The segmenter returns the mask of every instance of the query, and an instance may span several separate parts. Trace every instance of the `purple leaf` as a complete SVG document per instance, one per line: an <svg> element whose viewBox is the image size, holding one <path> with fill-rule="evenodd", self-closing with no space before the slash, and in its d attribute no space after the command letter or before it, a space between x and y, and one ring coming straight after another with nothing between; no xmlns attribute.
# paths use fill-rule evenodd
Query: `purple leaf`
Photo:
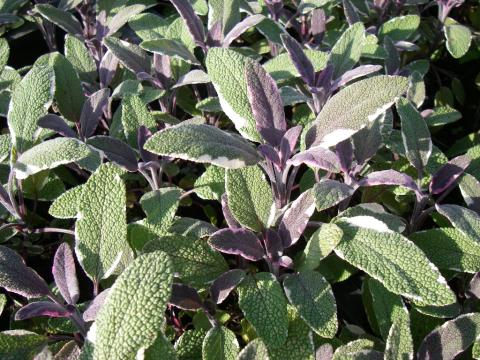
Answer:
<svg viewBox="0 0 480 360"><path fill-rule="evenodd" d="M279 265L284 268L293 269L293 261L289 256L283 255L285 256L281 256L279 260Z"/></svg>
<svg viewBox="0 0 480 360"><path fill-rule="evenodd" d="M281 237L275 230L271 229L267 229L264 238L264 242L267 255L270 260L277 262L280 258L283 253L283 249L284 249Z"/></svg>
<svg viewBox="0 0 480 360"><path fill-rule="evenodd" d="M9 194L8 193L2 184L0 182L0 202L5 208L11 214L16 218L18 218L19 217L10 200Z"/></svg>
<svg viewBox="0 0 480 360"><path fill-rule="evenodd" d="M102 307L109 293L110 289L106 289L98 294L89 305L85 311L82 316L84 321L88 322L95 321L96 318L98 313Z"/></svg>
<svg viewBox="0 0 480 360"><path fill-rule="evenodd" d="M442 166L432 177L429 188L431 194L439 194L443 192L453 185L462 174L469 165L472 160L467 156L463 155L452 159L447 163Z"/></svg>
<svg viewBox="0 0 480 360"><path fill-rule="evenodd" d="M117 139L107 136L99 135L88 139L87 143L97 149L104 153L107 158L111 161L124 168L129 171L134 172L138 170L138 165L135 152L129 145Z"/></svg>
<svg viewBox="0 0 480 360"><path fill-rule="evenodd" d="M234 289L238 285L242 282L246 275L245 271L238 269L234 269L229 271L228 271L218 277L212 284L210 288L211 295L213 303L219 304L223 302Z"/></svg>
<svg viewBox="0 0 480 360"><path fill-rule="evenodd" d="M204 49L205 46L205 34L203 25L200 19L192 7L189 1L185 0L170 0L179 13L183 19L196 44Z"/></svg>
<svg viewBox="0 0 480 360"><path fill-rule="evenodd" d="M257 14L255 15L251 15L244 19L240 22L235 25L225 37L223 41L222 47L227 48L229 47L233 40L237 38L250 28L258 24L265 19L265 15Z"/></svg>
<svg viewBox="0 0 480 360"><path fill-rule="evenodd" d="M353 158L353 148L350 139L346 139L335 146L336 153L340 163L340 167L343 173L348 173L351 167L352 162Z"/></svg>
<svg viewBox="0 0 480 360"><path fill-rule="evenodd" d="M315 92L320 94L320 90L322 90L324 95L328 96L331 90L333 75L334 71L334 67L332 64L328 64L322 71L318 72L315 76Z"/></svg>
<svg viewBox="0 0 480 360"><path fill-rule="evenodd" d="M311 11L311 22L310 31L311 35L315 38L315 43L320 44L326 29L326 17L325 12L322 8L318 8Z"/></svg>
<svg viewBox="0 0 480 360"><path fill-rule="evenodd" d="M333 346L327 343L322 345L316 350L315 357L316 360L332 360L333 358L334 348L333 350Z"/></svg>
<svg viewBox="0 0 480 360"><path fill-rule="evenodd" d="M49 301L40 301L36 302L33 302L19 309L15 315L15 320L19 321L29 319L33 317L44 316L55 318L62 317L69 317L72 313L62 306L53 302Z"/></svg>
<svg viewBox="0 0 480 360"><path fill-rule="evenodd" d="M45 281L32 269L26 266L22 258L14 251L7 247L0 245L0 286L11 292L21 295L27 298L37 298L50 295L51 293Z"/></svg>
<svg viewBox="0 0 480 360"><path fill-rule="evenodd" d="M277 151L271 146L267 144L260 144L257 149L262 156L267 160L271 162L278 168L281 166L281 163L279 155Z"/></svg>
<svg viewBox="0 0 480 360"><path fill-rule="evenodd" d="M289 209L285 212L279 225L279 234L282 239L284 248L287 248L295 244L303 233L310 218L315 210L315 201L311 191L305 191L294 201L292 203Z"/></svg>
<svg viewBox="0 0 480 360"><path fill-rule="evenodd" d="M280 157L282 163L289 159L292 153L294 153L297 142L300 135L302 131L302 126L296 126L287 130L282 139L280 145Z"/></svg>
<svg viewBox="0 0 480 360"><path fill-rule="evenodd" d="M338 158L336 154L329 150L319 146L317 146L304 151L299 153L294 156L287 162L294 166L298 166L304 163L315 168L319 168L331 172L338 173L340 170L340 163Z"/></svg>
<svg viewBox="0 0 480 360"><path fill-rule="evenodd" d="M268 74L260 64L255 62L248 62L246 69L247 89L248 97L256 124L257 129L264 139L272 146L279 146L282 138L286 131L286 124L283 104L280 93L276 84L272 77Z"/></svg>
<svg viewBox="0 0 480 360"><path fill-rule="evenodd" d="M261 260L264 255L264 250L257 236L249 230L244 228L236 229L221 229L210 236L209 243L211 247L218 251L229 254L239 255L248 260L255 261Z"/></svg>
<svg viewBox="0 0 480 360"><path fill-rule="evenodd" d="M99 67L99 71L100 85L103 88L107 88L110 84L116 72L117 67L119 62L116 56L109 50L105 54L101 60Z"/></svg>
<svg viewBox="0 0 480 360"><path fill-rule="evenodd" d="M395 170L384 170L382 171L372 172L362 179L359 183L360 186L367 186L390 185L402 186L412 190L418 194L420 191L417 185L413 179L408 175L399 172Z"/></svg>
<svg viewBox="0 0 480 360"><path fill-rule="evenodd" d="M137 135L137 141L141 158L145 162L156 161L158 158L158 156L144 149L144 145L146 142L152 135L151 131L146 127L143 125L138 128Z"/></svg>
<svg viewBox="0 0 480 360"><path fill-rule="evenodd" d="M73 253L70 247L67 243L62 243L58 248L55 255L52 269L52 273L56 284L61 294L68 304L76 304L79 297L79 290Z"/></svg>
<svg viewBox="0 0 480 360"><path fill-rule="evenodd" d="M345 16L347 20L347 21L350 26L360 21L360 19L356 9L350 0L343 0L343 5Z"/></svg>
<svg viewBox="0 0 480 360"><path fill-rule="evenodd" d="M181 284L172 284L172 291L169 303L181 309L193 311L202 308L203 302L198 293L195 289L187 285Z"/></svg>
<svg viewBox="0 0 480 360"><path fill-rule="evenodd" d="M468 286L468 291L467 289L466 294L470 297L475 297L476 299L480 299L480 272L477 272L472 278Z"/></svg>
<svg viewBox="0 0 480 360"><path fill-rule="evenodd" d="M208 47L221 47L223 40L223 25L221 20L218 20L212 25L207 34L207 38L206 42Z"/></svg>
<svg viewBox="0 0 480 360"><path fill-rule="evenodd" d="M48 114L38 120L38 126L55 131L65 137L77 138L76 132L71 128L68 125L64 120L64 119L57 115L53 114Z"/></svg>
<svg viewBox="0 0 480 360"><path fill-rule="evenodd" d="M223 215L226 222L229 227L229 228L234 229L240 228L241 226L234 217L229 208L227 194L223 194L221 198L221 202Z"/></svg>
<svg viewBox="0 0 480 360"><path fill-rule="evenodd" d="M110 89L106 88L98 91L91 95L85 102L83 106L82 111L80 118L80 137L83 139L90 137L95 131L97 127L104 110L108 103L110 93Z"/></svg>
<svg viewBox="0 0 480 360"><path fill-rule="evenodd" d="M345 85L351 81L361 77L363 77L376 72L380 71L383 67L380 65L362 65L346 72L337 79L336 79L332 85L332 91L333 91Z"/></svg>
<svg viewBox="0 0 480 360"><path fill-rule="evenodd" d="M305 83L311 87L315 87L315 74L314 69L312 64L305 54L301 46L294 38L287 34L282 34L281 37L283 43L295 67L301 76Z"/></svg>

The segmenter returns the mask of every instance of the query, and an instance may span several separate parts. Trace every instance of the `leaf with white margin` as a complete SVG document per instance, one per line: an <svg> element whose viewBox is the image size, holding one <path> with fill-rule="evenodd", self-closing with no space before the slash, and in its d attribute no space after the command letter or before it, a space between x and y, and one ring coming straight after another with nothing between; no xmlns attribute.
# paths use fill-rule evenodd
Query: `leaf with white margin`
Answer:
<svg viewBox="0 0 480 360"><path fill-rule="evenodd" d="M274 219L276 210L271 188L259 166L250 166L239 169L227 170L226 175L226 191L228 198L228 205L233 215L238 222L249 229L259 232L263 229L269 227Z"/></svg>
<svg viewBox="0 0 480 360"><path fill-rule="evenodd" d="M459 354L465 350L477 339L480 334L480 313L470 313L461 315L454 319L446 322L441 326L433 331L425 337L418 351L417 355L418 359L428 360L441 359L454 359Z"/></svg>
<svg viewBox="0 0 480 360"><path fill-rule="evenodd" d="M333 75L333 79L336 79L353 68L360 58L362 52L365 39L365 28L362 22L357 22L348 28L340 37L332 48L329 59L329 63L333 65L334 69Z"/></svg>
<svg viewBox="0 0 480 360"><path fill-rule="evenodd" d="M463 25L459 24L454 24L450 25L446 25L443 30L444 30L444 34L447 41L446 42L447 49L452 56L457 59L460 58L466 54L470 47L472 38L472 34L469 28Z"/></svg>
<svg viewBox="0 0 480 360"><path fill-rule="evenodd" d="M84 350L80 359L93 359L97 360L139 358L153 344L164 321L164 314L171 292L171 286L173 278L172 262L165 253L159 251L142 255L133 261L122 273L115 282L108 295L98 315L87 336L87 340L93 344L93 353L89 354Z"/></svg>
<svg viewBox="0 0 480 360"><path fill-rule="evenodd" d="M145 143L144 148L153 153L164 156L169 156L201 163L210 163L222 167L232 169L256 164L260 159L254 148L246 141L240 137L221 130L213 126L202 124L182 124L170 127L156 133Z"/></svg>
<svg viewBox="0 0 480 360"><path fill-rule="evenodd" d="M56 168L61 165L67 164L81 160L90 155L92 151L86 144L74 138L67 138L61 137L45 141L33 147L21 154L14 166L17 179L25 179L29 176L44 170Z"/></svg>
<svg viewBox="0 0 480 360"><path fill-rule="evenodd" d="M205 60L208 74L216 90L223 110L233 123L242 136L252 141L260 142L261 138L256 128L256 123L250 105L247 93L247 82L245 73L247 62L252 60L231 49L217 48L211 48Z"/></svg>
<svg viewBox="0 0 480 360"><path fill-rule="evenodd" d="M223 326L217 326L210 329L207 333L203 341L202 352L202 360L214 360L218 359L229 360L235 360L239 350L239 345L235 334L227 328Z"/></svg>
<svg viewBox="0 0 480 360"><path fill-rule="evenodd" d="M353 195L355 189L345 183L341 183L335 180L325 179L320 182L315 184L311 191L313 196L315 199L315 205L318 211L322 211L338 204L342 201L348 198Z"/></svg>
<svg viewBox="0 0 480 360"><path fill-rule="evenodd" d="M452 304L456 301L456 297L449 287L446 281L435 266L428 259L422 251L410 241L398 233L378 231L366 228L354 227L349 224L338 222L343 231L343 238L334 251L341 258L367 273L374 278L382 282L385 287L392 292L413 300L424 305L434 305L439 306ZM356 225L364 226L367 219L360 221Z"/></svg>
<svg viewBox="0 0 480 360"><path fill-rule="evenodd" d="M405 315L395 320L392 325L390 329L386 344L385 355L384 360L392 360L413 359L413 355L414 353L412 337L410 327L410 321L407 312Z"/></svg>
<svg viewBox="0 0 480 360"><path fill-rule="evenodd" d="M312 271L304 271L294 274L287 274L284 278L283 283L285 292L288 299L300 316L312 330L322 337L327 338L333 338L337 332L338 326L336 302L330 285L319 272Z"/></svg>
<svg viewBox="0 0 480 360"><path fill-rule="evenodd" d="M480 183L475 177L468 173L464 173L462 177L459 180L458 185L465 202L469 208L480 214Z"/></svg>
<svg viewBox="0 0 480 360"><path fill-rule="evenodd" d="M68 190L58 197L51 205L49 209L49 214L54 217L61 219L73 218L77 217L78 211L79 200L83 189L83 184L75 187Z"/></svg>
<svg viewBox="0 0 480 360"><path fill-rule="evenodd" d="M306 135L306 143L308 147L319 145L323 147L330 147L348 138L376 119L378 115L386 111L408 88L408 78L397 76L378 75L370 78L359 81L343 89L329 99L313 123Z"/></svg>
<svg viewBox="0 0 480 360"><path fill-rule="evenodd" d="M98 281L111 275L119 263L124 253L129 247L127 240L126 205L126 187L120 176L125 172L111 163L101 165L92 175L83 186L78 202L78 211L75 232L76 243L75 250L78 260L89 277L94 281Z"/></svg>
<svg viewBox="0 0 480 360"><path fill-rule="evenodd" d="M427 256L435 265L441 269L447 269L461 272L474 273L480 269L480 242L469 236L464 235L460 230L453 228L435 228L414 233L409 236L420 249L424 251Z"/></svg>
<svg viewBox="0 0 480 360"><path fill-rule="evenodd" d="M288 324L287 302L280 285L274 275L270 273L262 272L248 275L238 287L239 301L239 306L246 318L251 324L255 330L259 338L263 340L268 347L277 347L283 345L287 339Z"/></svg>
<svg viewBox="0 0 480 360"><path fill-rule="evenodd" d="M460 231L466 236L470 237L474 241L480 245L480 215L474 211L463 207L458 205L449 204L445 205L438 205L437 203L436 208L439 213L447 218L452 224L456 228Z"/></svg>
<svg viewBox="0 0 480 360"><path fill-rule="evenodd" d="M35 139L35 133L37 129L37 123L38 119L45 115L52 102L55 89L55 74L52 66L43 66L35 65L14 89L12 94L7 117L8 121L8 127L12 136L12 143L20 154L34 145Z"/></svg>
<svg viewBox="0 0 480 360"><path fill-rule="evenodd" d="M36 333L24 330L11 330L0 332L0 357L4 360L33 359L43 348L47 346L48 340L45 336L37 334Z"/></svg>
<svg viewBox="0 0 480 360"><path fill-rule="evenodd" d="M344 217L355 217L360 216L371 217L384 223L391 231L400 233L405 230L406 226L404 219L399 216L390 213L385 210L382 205L375 203L364 203L354 206L350 207L338 215L337 218Z"/></svg>

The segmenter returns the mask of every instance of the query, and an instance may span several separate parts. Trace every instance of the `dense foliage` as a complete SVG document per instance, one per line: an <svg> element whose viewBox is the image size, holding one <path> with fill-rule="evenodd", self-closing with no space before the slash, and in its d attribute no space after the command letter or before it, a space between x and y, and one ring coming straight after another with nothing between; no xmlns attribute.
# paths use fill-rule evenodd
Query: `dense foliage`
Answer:
<svg viewBox="0 0 480 360"><path fill-rule="evenodd" d="M5 119L0 137L0 327L0 359L155 359L254 360L429 359L480 358L480 114L478 65L480 61L480 4L476 1L448 0L170 0L0 0L0 115Z"/></svg>

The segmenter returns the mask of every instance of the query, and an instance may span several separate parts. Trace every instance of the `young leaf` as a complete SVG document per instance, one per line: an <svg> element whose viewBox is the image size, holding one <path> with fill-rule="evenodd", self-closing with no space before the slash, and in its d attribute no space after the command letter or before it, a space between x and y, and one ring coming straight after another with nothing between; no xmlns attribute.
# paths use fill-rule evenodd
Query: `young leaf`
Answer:
<svg viewBox="0 0 480 360"><path fill-rule="evenodd" d="M209 245L216 250L228 254L239 255L248 260L255 261L261 260L264 255L264 250L258 238L254 233L247 229L239 228L241 229L223 229L216 232L210 236Z"/></svg>
<svg viewBox="0 0 480 360"><path fill-rule="evenodd" d="M15 174L18 179L25 179L30 176L46 169L52 169L64 164L67 164L81 160L89 156L91 152L87 145L76 139L72 138L57 138L45 141L37 145L26 151L20 156L15 164Z"/></svg>
<svg viewBox="0 0 480 360"><path fill-rule="evenodd" d="M65 137L77 138L76 132L66 123L64 119L57 115L53 114L47 114L47 115L39 119L37 125L43 128L52 130L60 134Z"/></svg>
<svg viewBox="0 0 480 360"><path fill-rule="evenodd" d="M443 277L437 269L427 258L422 251L411 242L398 233L388 232L381 232L365 228L356 228L348 225L341 226L344 236L335 249L336 254L353 265L363 270L376 279L382 282L385 287L392 292L398 294L422 304L439 306L453 304L456 299Z"/></svg>
<svg viewBox="0 0 480 360"><path fill-rule="evenodd" d="M42 278L32 269L26 266L22 258L14 251L4 246L0 245L0 286L11 292L21 295L27 298L36 298L49 295L50 293L48 286Z"/></svg>
<svg viewBox="0 0 480 360"><path fill-rule="evenodd" d="M39 118L45 115L52 102L55 88L55 74L53 68L49 66L43 66L37 65L32 68L15 88L12 94L11 100L8 112L8 127L12 136L12 143L20 154L35 145L35 133L37 129L37 122Z"/></svg>
<svg viewBox="0 0 480 360"><path fill-rule="evenodd" d="M480 215L473 211L463 207L456 205L438 205L437 203L436 208L439 213L444 216L460 231L466 236L469 237L476 242L480 244Z"/></svg>
<svg viewBox="0 0 480 360"><path fill-rule="evenodd" d="M139 126L144 126L148 129L153 131L156 127L156 122L151 112L149 112L145 103L138 95L129 95L123 98L121 108L121 119L124 133L129 145L135 148L138 148L138 143L137 138Z"/></svg>
<svg viewBox="0 0 480 360"><path fill-rule="evenodd" d="M239 305L246 318L254 328L259 338L263 340L268 347L277 347L283 344L287 338L288 324L287 305L285 297L279 283L271 273L255 273L257 274L248 275L238 287L239 299Z"/></svg>
<svg viewBox="0 0 480 360"><path fill-rule="evenodd" d="M417 355L419 359L433 360L434 359L453 359L459 354L468 348L480 334L480 314L476 313L464 314L452 320L446 322L440 327L436 329L426 336L419 348Z"/></svg>
<svg viewBox="0 0 480 360"><path fill-rule="evenodd" d="M323 338L331 338L335 336L338 326L336 305L332 290L329 284L320 273L313 271L306 271L295 274L289 274L285 276L283 283L286 295L289 301L295 308L298 313L302 318L310 327L314 331Z"/></svg>
<svg viewBox="0 0 480 360"><path fill-rule="evenodd" d="M404 316L394 321L390 329L386 344L385 355L385 360L413 359L414 352L410 327L410 323L408 315L407 316L406 312Z"/></svg>
<svg viewBox="0 0 480 360"><path fill-rule="evenodd" d="M270 360L268 354L268 350L264 343L258 338L251 341L243 348L238 357L238 360Z"/></svg>
<svg viewBox="0 0 480 360"><path fill-rule="evenodd" d="M320 182L316 184L312 189L312 194L315 199L315 205L318 211L322 211L336 205L342 201L352 196L355 190L350 186L344 183L341 183L337 181L328 179L325 179Z"/></svg>
<svg viewBox="0 0 480 360"><path fill-rule="evenodd" d="M98 135L90 138L86 142L97 150L98 150L106 157L111 161L129 171L134 172L138 170L138 166L137 157L134 151L130 146L119 140L109 136Z"/></svg>
<svg viewBox="0 0 480 360"><path fill-rule="evenodd" d="M452 24L444 27L444 31L446 42L447 49L452 56L457 59L465 55L470 47L472 36L471 32L469 28L463 25L459 24Z"/></svg>
<svg viewBox="0 0 480 360"><path fill-rule="evenodd" d="M276 81L288 80L294 78L301 77L301 75L294 64L288 53L282 53L269 60L263 65L265 69L272 77ZM309 49L304 49L303 51L308 60L312 63L314 72L318 72L325 69L328 59L328 54L325 52Z"/></svg>
<svg viewBox="0 0 480 360"><path fill-rule="evenodd" d="M195 13L190 3L186 1L180 0L170 0L175 7L183 19L186 25L196 44L203 47L205 39L205 34L203 25L199 17Z"/></svg>
<svg viewBox="0 0 480 360"><path fill-rule="evenodd" d="M294 38L287 34L283 34L281 37L283 44L286 49L293 64L305 83L311 87L315 86L315 75L314 68L312 64L303 51L301 46Z"/></svg>
<svg viewBox="0 0 480 360"><path fill-rule="evenodd" d="M246 67L247 89L248 97L256 123L257 130L266 142L273 146L278 147L286 131L287 127L283 106L282 98L275 82L259 63L253 62L249 62Z"/></svg>
<svg viewBox="0 0 480 360"><path fill-rule="evenodd" d="M328 149L323 148L319 146L315 146L308 149L304 151L298 153L288 160L286 164L290 164L294 166L298 166L303 163L309 166L336 173L340 172L340 163L337 155L332 151Z"/></svg>
<svg viewBox="0 0 480 360"><path fill-rule="evenodd" d="M473 176L465 172L460 179L458 184L462 195L467 206L478 213L480 213L480 182Z"/></svg>
<svg viewBox="0 0 480 360"><path fill-rule="evenodd" d="M83 140L91 136L95 131L105 108L107 106L110 94L110 90L107 88L98 91L92 94L86 101L83 106L80 118L80 135Z"/></svg>
<svg viewBox="0 0 480 360"><path fill-rule="evenodd" d="M134 5L121 7L119 11L108 21L107 27L107 31L105 36L111 36L127 23L130 18L136 15L145 10L146 6L142 4L136 4Z"/></svg>
<svg viewBox="0 0 480 360"><path fill-rule="evenodd" d="M264 228L268 228L274 218L276 209L271 189L260 167L256 166L250 166L239 169L231 170L227 170L226 175L226 191L228 198L228 204L231 211L236 220L244 226L254 231L259 232Z"/></svg>
<svg viewBox="0 0 480 360"><path fill-rule="evenodd" d="M223 326L217 326L210 329L207 333L204 339L202 349L202 359L207 360L214 360L218 359L231 360L235 360L239 350L238 342L234 333L230 330Z"/></svg>
<svg viewBox="0 0 480 360"><path fill-rule="evenodd" d="M424 120L412 104L406 98L402 98L398 100L396 105L401 121L402 138L404 147L406 151L406 157L415 168L419 171L423 171L428 162L430 156L432 152L432 142L428 128Z"/></svg>
<svg viewBox="0 0 480 360"><path fill-rule="evenodd" d="M349 70L353 68L360 58L363 48L363 44L365 40L365 29L363 23L358 22L348 28L337 41L333 47L330 54L329 63L333 65L334 69L333 78L335 79L339 77Z"/></svg>
<svg viewBox="0 0 480 360"><path fill-rule="evenodd" d="M88 340L94 343L93 358L98 359L127 358L134 358L140 353L153 344L158 332L164 321L164 311L170 296L173 277L172 263L167 255L161 252L154 252L140 256L134 260L122 273L117 279L95 321L95 329L91 329L88 335ZM121 309L122 316L119 322L118 310Z"/></svg>
<svg viewBox="0 0 480 360"><path fill-rule="evenodd" d="M386 111L408 88L408 79L403 77L379 75L363 80L357 82L343 89L335 95L327 102L306 134L306 143L309 147L319 145L326 147L332 146L348 138L376 119L378 115Z"/></svg>
<svg viewBox="0 0 480 360"><path fill-rule="evenodd" d="M417 15L407 15L405 16L395 17L387 21L382 24L379 30L379 36L381 39L387 36L394 42L404 40L406 40L416 31L420 24L420 17Z"/></svg>
<svg viewBox="0 0 480 360"><path fill-rule="evenodd" d="M202 163L210 163L221 167L233 169L257 163L260 159L254 148L247 142L241 138L212 126L203 124L182 124L177 126L173 126L155 134L146 142L144 148L149 151L159 155L170 156Z"/></svg>
<svg viewBox="0 0 480 360"><path fill-rule="evenodd" d="M446 190L455 183L457 179L461 176L470 163L470 159L466 156L458 156L447 163L435 172L430 183L430 193L435 194L439 194Z"/></svg>
<svg viewBox="0 0 480 360"><path fill-rule="evenodd" d="M240 13L240 5L238 0L212 0L207 4L209 5L208 20L208 28L211 29L215 23L221 23L222 31L223 35L227 34L237 23L239 23L241 18Z"/></svg>
<svg viewBox="0 0 480 360"><path fill-rule="evenodd" d="M202 308L203 302L198 293L195 289L187 285L181 284L172 284L172 293L170 298L169 303L181 309L193 311Z"/></svg>
<svg viewBox="0 0 480 360"><path fill-rule="evenodd" d="M168 56L171 58L183 60L191 64L195 65L199 65L198 61L193 54L189 51L187 47L181 43L174 40L166 39L154 39L156 40L143 41L140 45L143 49L153 53Z"/></svg>
<svg viewBox="0 0 480 360"><path fill-rule="evenodd" d="M145 73L150 74L151 67L151 63L150 59L144 50L142 50L139 46L119 39L115 37L108 37L103 40L105 45L121 63L125 67L134 73L137 74L144 72Z"/></svg>
<svg viewBox="0 0 480 360"><path fill-rule="evenodd" d="M52 269L52 273L56 284L61 294L68 304L76 304L79 297L79 289L74 260L73 253L70 247L67 243L62 243L58 248L55 254Z"/></svg>
<svg viewBox="0 0 480 360"><path fill-rule="evenodd" d="M84 321L89 322L93 322L96 318L98 314L98 313L104 304L105 300L108 295L110 291L110 287L109 289L104 290L97 295L89 304L87 308L85 310L82 315Z"/></svg>
<svg viewBox="0 0 480 360"><path fill-rule="evenodd" d="M360 186L369 186L388 185L392 185L401 186L410 189L416 193L420 193L420 190L414 180L408 175L397 171L392 169L387 170L376 171L369 174L362 179L359 183Z"/></svg>
<svg viewBox="0 0 480 360"><path fill-rule="evenodd" d="M232 269L219 276L212 284L210 288L210 292L213 303L219 304L223 302L234 289L236 286L242 282L246 275L245 271L240 269Z"/></svg>
<svg viewBox="0 0 480 360"><path fill-rule="evenodd" d="M66 32L78 35L82 35L83 31L82 27L79 21L70 13L57 8L51 5L47 4L38 4L35 8L40 14L53 23L61 28Z"/></svg>
<svg viewBox="0 0 480 360"><path fill-rule="evenodd" d="M222 43L222 46L225 48L229 47L231 43L245 32L250 28L255 26L264 20L265 16L261 14L256 14L247 17L237 24L226 34Z"/></svg>
<svg viewBox="0 0 480 360"><path fill-rule="evenodd" d="M26 320L35 317L42 316L46 316L51 318L68 317L71 315L71 312L66 309L65 307L50 301L39 301L35 302L32 302L28 304L20 309L15 313L15 320L18 321Z"/></svg>
<svg viewBox="0 0 480 360"><path fill-rule="evenodd" d="M207 200L215 200L220 201L222 196L225 192L225 169L214 165L209 165L206 170L195 182L194 188L197 195L201 198Z"/></svg>
<svg viewBox="0 0 480 360"><path fill-rule="evenodd" d="M67 59L73 66L77 72L81 80L85 82L92 83L96 80L97 76L97 70L96 65L94 60L88 52L88 51L84 44L81 40L74 36L67 34L65 37L65 56Z"/></svg>
<svg viewBox="0 0 480 360"><path fill-rule="evenodd" d="M182 334L175 344L175 351L179 360L186 359L201 359L202 355L202 349L203 341L206 335L206 331L202 329L188 330Z"/></svg>

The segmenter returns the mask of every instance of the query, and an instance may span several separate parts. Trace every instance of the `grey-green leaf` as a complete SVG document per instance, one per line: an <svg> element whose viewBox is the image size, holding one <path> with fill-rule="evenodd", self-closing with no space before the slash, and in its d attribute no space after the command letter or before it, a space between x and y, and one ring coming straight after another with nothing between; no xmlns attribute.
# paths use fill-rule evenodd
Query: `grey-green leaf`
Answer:
<svg viewBox="0 0 480 360"><path fill-rule="evenodd" d="M395 320L392 325L390 329L386 344L385 355L384 360L398 360L413 359L413 354L414 352L412 338L410 327L410 322L409 317L407 312L404 312L405 315Z"/></svg>
<svg viewBox="0 0 480 360"><path fill-rule="evenodd" d="M330 55L329 62L334 67L333 78L336 79L342 75L347 71L352 69L358 61L362 53L365 36L365 29L363 23L357 22L346 30L332 48Z"/></svg>
<svg viewBox="0 0 480 360"><path fill-rule="evenodd" d="M469 28L463 25L459 24L454 24L450 25L445 25L444 30L445 37L447 41L446 43L447 49L454 58L460 58L465 55L470 47L472 36L471 32Z"/></svg>
<svg viewBox="0 0 480 360"><path fill-rule="evenodd" d="M242 225L255 231L259 231L269 227L274 218L276 210L272 192L263 172L259 166L251 166L239 169L227 170L226 175L226 191L228 198L228 204L231 211L236 220Z"/></svg>
<svg viewBox="0 0 480 360"><path fill-rule="evenodd" d="M147 141L144 147L147 150L159 155L169 156L202 163L210 163L221 167L233 169L256 164L260 159L254 148L246 141L239 137L219 129L213 126L202 124L181 124L166 129L155 134Z"/></svg>
<svg viewBox="0 0 480 360"><path fill-rule="evenodd" d="M379 37L383 38L387 35L393 42L397 41L406 40L416 31L420 24L420 17L417 15L407 15L405 16L395 17L383 23L379 30Z"/></svg>
<svg viewBox="0 0 480 360"><path fill-rule="evenodd" d="M82 35L83 31L80 23L75 16L68 12L57 8L49 4L40 4L35 7L38 12L47 19L55 24L61 28L68 33Z"/></svg>
<svg viewBox="0 0 480 360"><path fill-rule="evenodd" d="M285 276L283 283L286 295L289 301L294 307L303 320L309 325L312 330L322 337L327 338L331 338L335 336L338 326L336 304L330 284L326 281L320 273L313 271L305 271L295 274L289 274Z"/></svg>
<svg viewBox="0 0 480 360"><path fill-rule="evenodd" d="M157 54L169 56L169 57L178 59L183 60L191 64L199 65L199 62L186 46L181 43L174 40L166 39L157 39L155 40L150 40L142 42L140 45L143 49Z"/></svg>
<svg viewBox="0 0 480 360"><path fill-rule="evenodd" d="M92 83L96 80L97 74L97 70L96 65L94 60L89 53L83 42L75 36L67 34L65 38L65 56L70 62L73 66L82 80L87 82Z"/></svg>
<svg viewBox="0 0 480 360"><path fill-rule="evenodd" d="M47 346L47 337L25 330L12 330L0 332L0 357L4 360L8 360L33 359L43 348Z"/></svg>
<svg viewBox="0 0 480 360"><path fill-rule="evenodd" d="M453 225L456 228L473 241L480 245L480 215L474 211L463 207L458 205L446 204L448 205L436 205L436 208L439 213L447 218Z"/></svg>
<svg viewBox="0 0 480 360"><path fill-rule="evenodd" d="M214 165L209 165L206 170L195 182L194 188L196 193L200 198L208 200L215 200L220 201L221 197L225 192L225 169Z"/></svg>
<svg viewBox="0 0 480 360"><path fill-rule="evenodd" d="M227 360L235 360L239 350L238 342L234 333L224 326L217 326L210 329L207 333L204 339L202 349L202 360L214 360L218 359Z"/></svg>
<svg viewBox="0 0 480 360"><path fill-rule="evenodd" d="M137 137L138 130L140 126L144 126L150 130L154 130L156 126L156 121L152 114L149 112L145 103L139 96L135 95L124 96L121 107L121 120L124 133L128 143L134 148L138 148Z"/></svg>

